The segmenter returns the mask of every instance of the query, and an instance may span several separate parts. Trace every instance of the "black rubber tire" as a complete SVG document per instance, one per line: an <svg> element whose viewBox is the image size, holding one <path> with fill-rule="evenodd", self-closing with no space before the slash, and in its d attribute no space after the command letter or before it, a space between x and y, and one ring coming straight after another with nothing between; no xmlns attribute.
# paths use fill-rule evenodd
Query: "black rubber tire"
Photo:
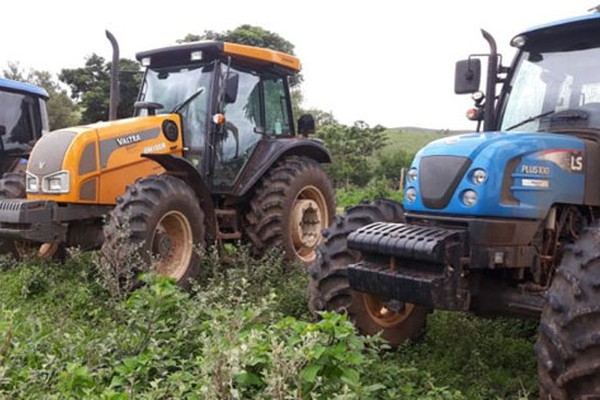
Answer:
<svg viewBox="0 0 600 400"><path fill-rule="evenodd" d="M25 177L25 173L14 172L4 173L0 181L0 199L12 199L25 198L26 194Z"/></svg>
<svg viewBox="0 0 600 400"><path fill-rule="evenodd" d="M540 387L540 399L569 399L596 398L600 397L600 225L596 224L591 227L585 228L576 243L565 248L561 261L546 296L546 303L542 312L538 337L535 349L538 360L538 375Z"/></svg>
<svg viewBox="0 0 600 400"><path fill-rule="evenodd" d="M361 334L368 335L373 335L381 332L382 336L392 346L396 346L409 339L417 339L424 330L429 309L411 304L404 305L408 308L407 314L403 319L392 325L382 326L373 318L366 305L366 301L372 297L352 290L349 285L347 274L347 265L360 261L361 253L347 248L347 237L349 233L361 227L374 222L404 222L403 207L397 202L389 200L377 200L372 203L367 203L347 208L344 216L336 216L335 222L323 232L324 240L318 248L316 261L309 267L310 278L309 289L309 307L312 313L316 315L322 311L346 312L355 324Z"/></svg>
<svg viewBox="0 0 600 400"><path fill-rule="evenodd" d="M22 199L26 197L26 193L25 174L17 172L9 172L3 174L0 180L0 199ZM15 259L19 259L23 256L15 244L15 240L4 238L0 238L0 254L11 254ZM25 247L24 245L19 247Z"/></svg>
<svg viewBox="0 0 600 400"><path fill-rule="evenodd" d="M260 181L249 204L249 210L245 216L245 232L260 254L271 248L281 248L288 259L295 259L307 264L314 260L316 253L316 247L322 240L321 231L332 223L335 213L335 198L331 182L318 162L308 157L290 156L282 159L272 167ZM315 203L319 209L319 217L315 219L307 244L298 245L298 240L294 241L294 219L291 214L298 208L302 201L312 201L312 197L318 199Z"/></svg>
<svg viewBox="0 0 600 400"><path fill-rule="evenodd" d="M200 260L197 247L205 245L204 213L194 192L185 182L171 175L163 174L140 179L128 187L124 195L118 198L116 207L110 212L107 223L104 228L104 241L101 251L103 256L108 263L119 268L128 268L124 265L136 255L131 252L137 252L148 269L153 261L156 262L156 245L160 237L156 236L158 229L167 229L162 223L167 218L172 218L166 221L182 224L191 239L191 243L178 243L173 236L166 234L162 236L167 242L169 254L183 248L184 255L176 275L165 273L175 278L179 286L186 289L190 287L190 279L197 278L201 271ZM158 273L169 266L161 264L159 259Z"/></svg>

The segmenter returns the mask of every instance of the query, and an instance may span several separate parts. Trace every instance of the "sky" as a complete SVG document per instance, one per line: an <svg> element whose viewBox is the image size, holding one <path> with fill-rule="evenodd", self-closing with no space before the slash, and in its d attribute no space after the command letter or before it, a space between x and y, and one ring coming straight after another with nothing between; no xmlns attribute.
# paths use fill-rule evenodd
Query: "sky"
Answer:
<svg viewBox="0 0 600 400"><path fill-rule="evenodd" d="M33 68L57 73L63 68L76 68L84 65L86 57L94 52L110 60L112 51L103 31L109 29L118 39L122 57L133 59L136 52L173 44L189 33L202 34L205 30L226 31L243 24L255 25L277 33L295 45L295 52L302 62L304 81L302 88L305 108L316 108L330 112L341 122L348 124L361 119L371 125L381 124L387 127L415 126L434 129L474 129L474 123L465 119L465 111L473 105L469 95L454 95L454 63L471 55L488 52L487 44L481 36L480 29L485 29L495 37L505 65L510 63L515 51L509 44L512 37L533 26L588 13L600 0L574 0L555 2L544 0L474 0L368 1L306 0L291 2L283 0L171 1L104 0L100 1L34 0L2 2L0 31L0 69L6 68L8 62L18 62L23 69Z"/></svg>

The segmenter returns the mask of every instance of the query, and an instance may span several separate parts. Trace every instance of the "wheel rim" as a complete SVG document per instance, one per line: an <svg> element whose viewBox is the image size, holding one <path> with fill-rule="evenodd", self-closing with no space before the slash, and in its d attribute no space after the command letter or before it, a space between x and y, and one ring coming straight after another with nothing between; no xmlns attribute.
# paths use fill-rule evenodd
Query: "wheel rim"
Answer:
<svg viewBox="0 0 600 400"><path fill-rule="evenodd" d="M363 299L365 307L371 319L378 325L383 328L389 328L394 327L402 323L405 319L409 317L415 306L411 303L402 303L402 309L398 311L394 311L387 307L385 301L380 297L367 294L363 294Z"/></svg>
<svg viewBox="0 0 600 400"><path fill-rule="evenodd" d="M161 218L155 229L152 240L152 254L154 258L158 263L156 270L159 274L180 280L186 272L191 260L193 253L192 231L191 226L187 218L181 213L177 211L170 211Z"/></svg>
<svg viewBox="0 0 600 400"><path fill-rule="evenodd" d="M313 186L308 186L302 189L294 201L292 209L290 230L292 243L297 257L306 263L315 259L315 249L322 237L321 234L322 230L326 228L329 220L328 210L325 198L321 191Z"/></svg>

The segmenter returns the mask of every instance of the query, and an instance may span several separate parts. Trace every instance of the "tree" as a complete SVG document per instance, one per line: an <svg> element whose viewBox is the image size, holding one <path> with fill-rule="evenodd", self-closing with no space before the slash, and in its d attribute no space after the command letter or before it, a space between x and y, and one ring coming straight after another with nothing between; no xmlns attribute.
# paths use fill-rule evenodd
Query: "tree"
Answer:
<svg viewBox="0 0 600 400"><path fill-rule="evenodd" d="M378 177L385 178L390 183L392 187L397 188L400 186L401 171L403 170L407 171L415 155L404 150L397 150L396 152L389 154L382 155L379 159L379 166L376 168L375 173Z"/></svg>
<svg viewBox="0 0 600 400"><path fill-rule="evenodd" d="M46 104L47 106L48 117L50 130L54 130L78 124L80 118L76 104L70 99L66 90L61 87L59 82L47 71L35 70L33 69L26 72L20 68L19 64L14 62L9 62L7 68L3 72L4 78L30 83L43 88L48 92L49 98Z"/></svg>
<svg viewBox="0 0 600 400"><path fill-rule="evenodd" d="M244 24L234 29L221 32L217 32L209 30L205 30L203 34L188 34L182 39L176 42L181 43L203 40L216 40L271 49L282 52L287 54L294 55L294 50L295 46L290 42L282 37L278 34L267 30L261 27ZM298 74L290 79L290 86L295 89L302 81L302 75Z"/></svg>
<svg viewBox="0 0 600 400"><path fill-rule="evenodd" d="M86 59L85 67L73 69L63 69L58 77L71 88L71 95L74 100L78 101L82 108L81 123L91 123L108 119L110 96L110 71L111 63L106 63L104 58L96 54L93 54ZM120 99L117 114L118 118L132 117L134 110L133 106L138 94L141 79L140 66L136 61L125 59L120 59L120 72L119 76L120 86Z"/></svg>
<svg viewBox="0 0 600 400"><path fill-rule="evenodd" d="M370 159L385 145L387 139L384 133L385 129L381 124L371 128L362 121L357 121L352 127L338 124L325 125L318 130L317 137L323 139L333 158L332 163L328 168L328 173L338 187L352 185L365 186L373 176L373 167Z"/></svg>

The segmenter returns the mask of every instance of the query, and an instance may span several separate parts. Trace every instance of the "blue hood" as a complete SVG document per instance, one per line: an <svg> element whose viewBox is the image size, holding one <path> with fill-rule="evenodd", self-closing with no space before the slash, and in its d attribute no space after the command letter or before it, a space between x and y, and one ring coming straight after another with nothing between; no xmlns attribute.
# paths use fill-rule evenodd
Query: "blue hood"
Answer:
<svg viewBox="0 0 600 400"><path fill-rule="evenodd" d="M417 168L419 178L414 182L406 181L406 189L412 188L417 191L417 199L411 204L405 199L404 205L408 211L440 214L539 219L543 218L553 203L582 204L585 184L584 173L585 145L583 140L573 136L547 133L490 132L466 134L440 139L430 143L418 152L410 168ZM472 181L473 171L483 169L487 174L487 179L479 186ZM461 199L466 190L476 194L477 202L471 206L466 206Z"/></svg>

